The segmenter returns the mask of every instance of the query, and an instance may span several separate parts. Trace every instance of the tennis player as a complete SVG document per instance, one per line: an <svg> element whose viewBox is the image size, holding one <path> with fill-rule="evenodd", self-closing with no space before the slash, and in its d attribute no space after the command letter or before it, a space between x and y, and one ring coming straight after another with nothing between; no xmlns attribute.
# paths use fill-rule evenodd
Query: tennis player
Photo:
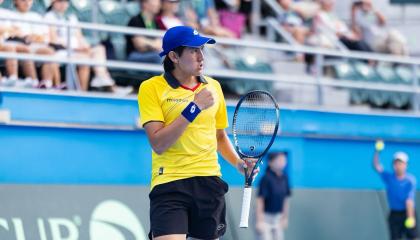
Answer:
<svg viewBox="0 0 420 240"><path fill-rule="evenodd" d="M149 239L165 240L204 239L217 239L225 233L226 229L225 213L226 209L224 194L228 191L228 185L220 178L221 174L217 152L241 171L244 163L236 153L224 129L228 127L228 123L226 105L220 84L216 80L203 75L204 63L203 49L205 44L215 44L215 39L200 36L197 30L184 26L170 28L165 34L163 40L163 51L159 54L163 58L164 74L150 78L141 84L138 97L141 119L141 123L145 130L152 149L152 173L150 199L150 217L151 227L149 235ZM254 165L255 161L248 159L246 164L249 170Z"/></svg>
<svg viewBox="0 0 420 240"><path fill-rule="evenodd" d="M385 171L379 159L379 152L381 151L376 150L373 160L373 164L375 169L385 184L390 213L388 219L388 225L391 237L392 240L400 240L406 238L412 240L418 239L417 227L416 223L415 202L416 181L415 177L407 172L408 155L403 152L397 152L394 154L393 165L394 172Z"/></svg>

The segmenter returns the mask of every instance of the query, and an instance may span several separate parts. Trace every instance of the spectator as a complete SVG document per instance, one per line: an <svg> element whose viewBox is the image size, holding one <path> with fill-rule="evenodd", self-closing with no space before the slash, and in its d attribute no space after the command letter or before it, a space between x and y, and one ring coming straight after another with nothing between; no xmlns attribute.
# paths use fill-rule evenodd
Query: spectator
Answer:
<svg viewBox="0 0 420 240"><path fill-rule="evenodd" d="M390 29L386 27L386 21L385 17L381 12L374 8L371 0L362 0L353 3L351 11L352 23L353 30L360 35L362 40L366 42L372 50L376 52L387 53L398 55L408 55L407 42L405 38L401 33L394 29Z"/></svg>
<svg viewBox="0 0 420 240"><path fill-rule="evenodd" d="M247 9L243 7L250 1L238 0L214 0L216 10L219 16L221 26L229 30L234 33L236 38L240 38L244 31L247 26L247 18L249 13L243 10Z"/></svg>
<svg viewBox="0 0 420 240"><path fill-rule="evenodd" d="M161 50L162 43L160 38L152 38L141 36L126 35L127 46L126 50L129 61L141 62L156 63L161 63L161 58L160 60L159 54ZM138 15L131 18L128 24L129 27L133 27L151 29L157 29L156 14L158 14L160 10L161 4L161 0L140 0L141 7L141 11Z"/></svg>
<svg viewBox="0 0 420 240"><path fill-rule="evenodd" d="M371 48L341 20L333 13L334 5L336 0L319 0L320 2L321 10L316 16L314 20L314 27L315 35L311 37L308 41L310 45L314 45L333 48L331 47L337 46L337 41L341 41L346 47L352 50L363 51L371 51Z"/></svg>
<svg viewBox="0 0 420 240"><path fill-rule="evenodd" d="M0 85L5 86L12 86L16 83L18 76L18 64L17 60L13 59L5 59L5 64L7 77L1 77L0 73ZM11 53L16 52L16 47L10 44L8 44L4 41L13 33L14 29L11 26L10 21L4 20L0 20L0 51L7 52ZM12 16L12 12L4 8L0 8L0 16L4 17L8 17ZM3 0L0 0L0 6L3 2Z"/></svg>
<svg viewBox="0 0 420 240"><path fill-rule="evenodd" d="M379 160L379 150L377 149L374 155L373 164L376 171L380 176L386 187L387 197L390 210L388 226L390 231L391 239L394 240L399 240L405 237L409 239L417 239L418 235L416 227L415 205L416 181L415 177L406 172L407 168L408 158L407 154L403 152L398 152L394 154L393 166L394 172L385 171Z"/></svg>
<svg viewBox="0 0 420 240"><path fill-rule="evenodd" d="M291 195L291 191L289 183L288 177L284 170L287 163L287 155L284 151L279 153L271 153L268 157L268 166L265 174L262 178L260 184L258 194L256 212L256 228L258 236L262 240L283 240L284 238L283 230L287 228L288 224L288 212L289 208L288 199Z"/></svg>
<svg viewBox="0 0 420 240"><path fill-rule="evenodd" d="M48 27L44 25L26 22L20 22L16 21L11 24L16 31L16 32L8 41L15 44L20 50L17 51L21 52L32 53L51 56L55 54L55 51L47 45L49 40L48 37ZM36 87L36 86L48 88L52 87L54 83L57 87L61 81L61 78L58 64L54 63L42 63L41 72L42 81L39 82L33 61L28 61L25 67L28 75L23 84L27 87L31 86ZM13 0L17 11L13 13L13 17L24 20L41 21L43 20L42 16L37 13L29 11L33 4L33 0Z"/></svg>
<svg viewBox="0 0 420 240"><path fill-rule="evenodd" d="M177 26L181 26L184 25L181 20L177 15L179 11L179 0L162 0L162 6L160 14L158 15L156 19L157 23L159 29L164 30Z"/></svg>
<svg viewBox="0 0 420 240"><path fill-rule="evenodd" d="M279 4L283 9L285 12L281 15L279 20L280 20L281 25L291 34L298 43L303 44L306 42L306 37L307 37L309 33L309 28L304 25L304 21L302 17L298 11L293 8L292 7L292 0L278 0Z"/></svg>
<svg viewBox="0 0 420 240"><path fill-rule="evenodd" d="M236 34L224 27L220 23L219 16L215 8L214 0L182 0L181 2L182 6L181 7L184 20L184 23L196 29L200 29L200 31L206 34L222 37L227 37L234 38Z"/></svg>
<svg viewBox="0 0 420 240"><path fill-rule="evenodd" d="M70 43L67 42L68 34L66 27L49 26L49 32L50 46L54 47L59 56L66 56L68 47L71 49L71 54L79 59L89 59L98 62L106 62L106 54L104 46L99 45L91 47L83 35L82 31L79 29L73 29L70 34ZM74 15L66 15L69 5L68 0L53 0L44 18L48 21L57 22L69 21L68 22L77 24L79 19ZM115 83L106 67L98 66L93 68L94 74L94 78L92 79L91 86L95 88L112 87ZM82 91L87 91L89 87L90 74L91 70L90 66L78 65L78 75Z"/></svg>

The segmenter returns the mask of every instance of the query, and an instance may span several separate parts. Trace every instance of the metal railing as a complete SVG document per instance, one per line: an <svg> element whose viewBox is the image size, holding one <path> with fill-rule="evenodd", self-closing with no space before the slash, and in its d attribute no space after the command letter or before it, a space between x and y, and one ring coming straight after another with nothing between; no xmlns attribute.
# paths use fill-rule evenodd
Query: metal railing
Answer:
<svg viewBox="0 0 420 240"><path fill-rule="evenodd" d="M313 76L300 75L296 76L269 73L256 73L222 69L207 69L204 73L216 77L221 77L267 81L274 81L282 83L291 84L314 85L318 87L318 103L322 105L322 87L337 87L353 89L365 89L398 92L412 93L414 110L418 112L420 105L417 66L420 66L420 58L390 55L375 53L368 53L352 51L341 51L311 47L298 45L293 45L262 41L230 39L228 38L215 38L218 43L228 46L263 49L271 51L302 53L315 55L315 60L316 70ZM324 77L321 70L324 59L327 56L332 57L348 59L371 60L381 62L385 62L403 64L412 66L413 85L409 86L401 84L389 83L374 83L346 80L335 81L332 79ZM102 62L96 62L72 57L69 49L66 58L60 58L53 56L45 56L30 54L23 54L0 52L0 58L10 58L22 60L26 59L43 62L55 62L68 65L69 67L73 67L77 65L102 66L110 68L145 71L158 73L163 71L162 66L157 64L137 63L122 61L116 61L110 60ZM163 31L143 29L102 24L79 22L79 23L40 21L25 20L14 18L6 18L8 20L26 22L61 27L65 27L70 34L72 28L78 28L95 31L103 31L123 34L140 35L150 37L163 37ZM71 39L68 39L68 44L70 45ZM5 18L0 17L0 20L6 20Z"/></svg>

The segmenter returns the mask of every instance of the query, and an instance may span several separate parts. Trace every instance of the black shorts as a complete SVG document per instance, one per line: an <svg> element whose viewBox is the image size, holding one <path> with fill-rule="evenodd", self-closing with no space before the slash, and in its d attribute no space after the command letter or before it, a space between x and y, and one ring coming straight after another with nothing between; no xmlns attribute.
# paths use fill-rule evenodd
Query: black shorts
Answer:
<svg viewBox="0 0 420 240"><path fill-rule="evenodd" d="M228 186L221 178L214 176L209 177L194 177L175 181L155 186L149 195L150 201L150 222L151 226L149 238L173 234L187 234L187 236L205 240L218 238L224 234L226 230L226 223L225 219L226 209L224 194L228 191Z"/></svg>
<svg viewBox="0 0 420 240"><path fill-rule="evenodd" d="M418 237L417 227L416 226L413 228L409 229L405 227L405 221L407 217L406 212L407 211L391 211L389 217L389 226L391 237L392 240L397 240L404 239L405 236L409 239L417 239Z"/></svg>

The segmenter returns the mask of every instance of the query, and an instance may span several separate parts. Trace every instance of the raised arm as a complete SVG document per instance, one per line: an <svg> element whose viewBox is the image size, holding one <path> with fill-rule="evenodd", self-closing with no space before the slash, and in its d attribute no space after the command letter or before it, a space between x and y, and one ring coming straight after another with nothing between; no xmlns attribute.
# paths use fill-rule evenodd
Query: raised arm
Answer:
<svg viewBox="0 0 420 240"><path fill-rule="evenodd" d="M180 115L170 124L166 126L160 121L152 121L145 123L144 127L146 131L148 138L153 150L158 154L162 154L164 152L174 144L184 132L190 122L182 115ZM204 89L195 95L194 102L198 107L202 111L210 107L214 104L214 100L211 92L206 89Z"/></svg>
<svg viewBox="0 0 420 240"><path fill-rule="evenodd" d="M382 173L384 171L383 168L382 164L380 163L379 156L379 152L377 151L375 151L373 159L373 164L374 168L378 173Z"/></svg>

